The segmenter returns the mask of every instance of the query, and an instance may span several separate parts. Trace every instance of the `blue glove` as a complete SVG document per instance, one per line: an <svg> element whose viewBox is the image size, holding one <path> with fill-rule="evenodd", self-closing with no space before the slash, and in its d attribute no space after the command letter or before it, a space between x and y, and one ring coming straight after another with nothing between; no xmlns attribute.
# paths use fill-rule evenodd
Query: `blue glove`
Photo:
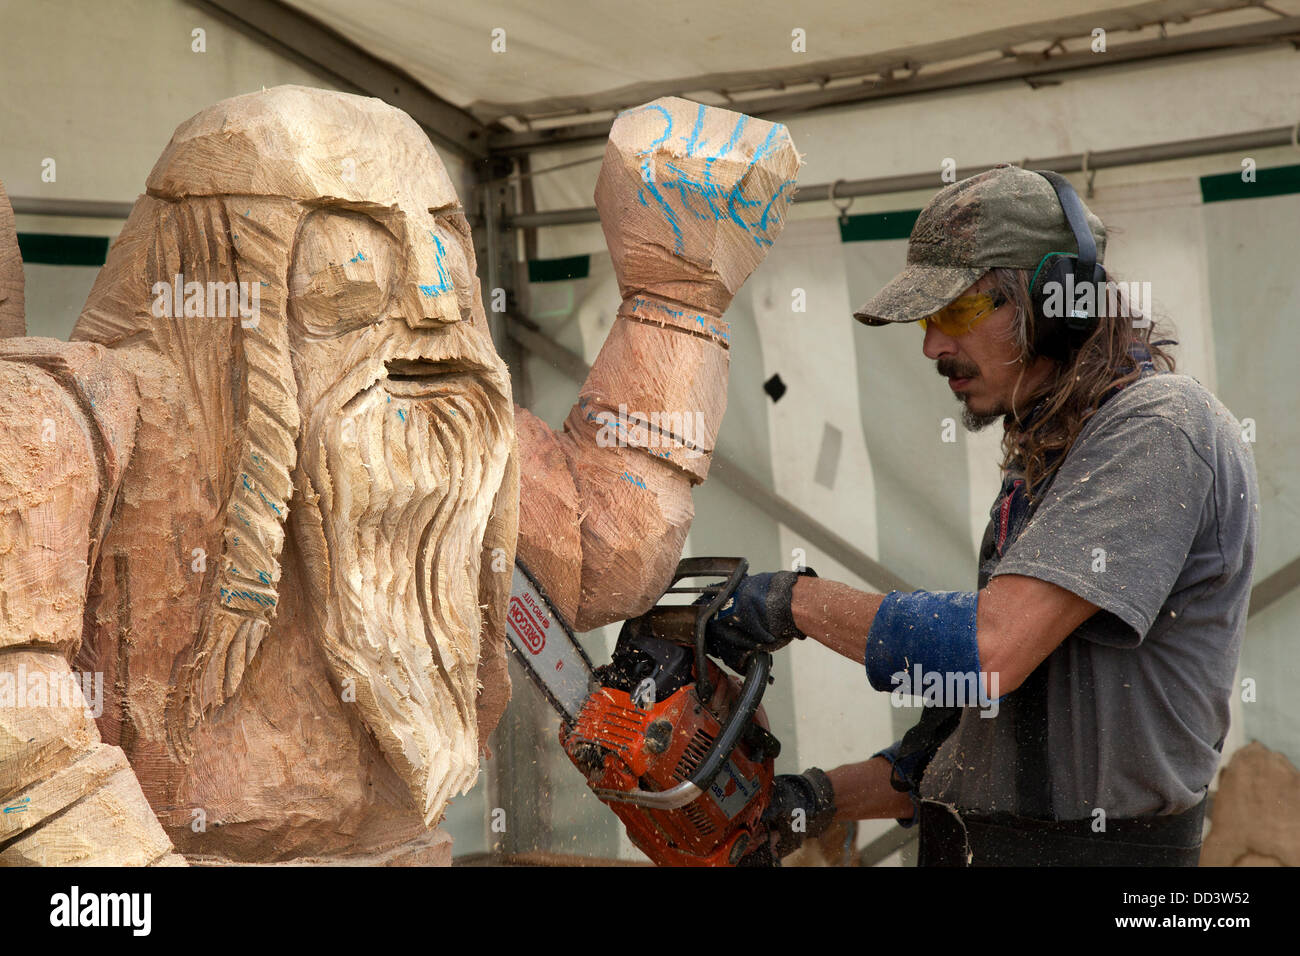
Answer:
<svg viewBox="0 0 1300 956"><path fill-rule="evenodd" d="M794 624L791 607L793 587L799 576L818 576L812 569L806 568L799 572L783 571L744 576L733 594L706 626L706 652L722 660L735 671L742 672L747 668L750 655L756 650L771 653L784 647L793 639L806 637Z"/></svg>

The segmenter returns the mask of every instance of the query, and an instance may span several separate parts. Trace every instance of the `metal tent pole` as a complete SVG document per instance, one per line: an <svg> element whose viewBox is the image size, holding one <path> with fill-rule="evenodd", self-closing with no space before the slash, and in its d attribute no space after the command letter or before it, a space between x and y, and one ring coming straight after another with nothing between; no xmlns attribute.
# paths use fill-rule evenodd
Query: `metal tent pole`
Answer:
<svg viewBox="0 0 1300 956"><path fill-rule="evenodd" d="M1293 125L1268 129L1159 143L1133 147L1024 160L1018 163L1027 168L1043 168L1065 173L1095 170L1290 145L1297 128ZM891 194L939 188L945 185L936 169L928 172L801 186L792 201L796 203L825 201L833 184L836 198ZM516 229L598 222L599 217L595 206L555 210L521 215L512 218L506 226ZM992 168L992 164L959 168L955 178L962 179Z"/></svg>

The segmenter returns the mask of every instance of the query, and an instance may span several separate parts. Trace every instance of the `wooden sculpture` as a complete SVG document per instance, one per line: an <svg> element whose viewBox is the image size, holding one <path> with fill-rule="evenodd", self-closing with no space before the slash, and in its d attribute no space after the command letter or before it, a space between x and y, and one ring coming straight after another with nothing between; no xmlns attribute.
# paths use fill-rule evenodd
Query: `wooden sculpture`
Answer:
<svg viewBox="0 0 1300 956"><path fill-rule="evenodd" d="M202 861L447 863L451 841L437 826L449 799L474 783L481 746L508 699L503 616L516 549L579 628L642 612L671 574L691 517L690 484L703 480L727 393L725 305L780 230L799 159L784 128L678 100L663 100L619 117L597 192L626 302L561 436L510 403L509 378L489 339L467 220L439 158L412 119L377 100L290 86L225 100L182 124L161 157L97 280L69 343L14 337L0 343L0 741L0 827L0 863L148 864ZM609 425L622 404L660 423L691 414L692 433ZM9 233L0 234L0 318L12 304Z"/></svg>
<svg viewBox="0 0 1300 956"><path fill-rule="evenodd" d="M515 411L522 461L519 554L559 609L578 630L586 630L648 610L670 580L693 516L690 486L705 480L726 403L730 330L722 314L780 232L800 161L785 127L676 98L665 98L621 114L613 125L596 188L596 202L624 302L559 436L523 408Z"/></svg>

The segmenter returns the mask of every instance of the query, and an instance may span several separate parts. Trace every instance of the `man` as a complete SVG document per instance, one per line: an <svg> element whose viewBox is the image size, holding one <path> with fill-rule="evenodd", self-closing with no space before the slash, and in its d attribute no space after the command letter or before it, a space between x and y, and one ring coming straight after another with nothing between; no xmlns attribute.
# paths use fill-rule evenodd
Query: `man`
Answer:
<svg viewBox="0 0 1300 956"><path fill-rule="evenodd" d="M798 820L816 834L834 819L897 818L905 827L919 823L921 865L1196 865L1206 797L1227 731L1234 673L1244 632L1255 550L1258 497L1253 463L1235 419L1197 381L1174 372L1149 319L1134 314L1097 284L1091 305L1079 290L1103 280L1104 228L1060 177L1004 165L945 188L923 209L910 238L906 269L854 316L865 323L922 322L923 350L961 403L968 429L1003 421L1004 482L981 547L977 592L863 593L805 571L751 576L709 627L713 648L737 663L753 648L772 650L806 635L864 666L873 689L924 697L924 716L904 738L862 763L779 778L768 817L779 856L799 845Z"/></svg>

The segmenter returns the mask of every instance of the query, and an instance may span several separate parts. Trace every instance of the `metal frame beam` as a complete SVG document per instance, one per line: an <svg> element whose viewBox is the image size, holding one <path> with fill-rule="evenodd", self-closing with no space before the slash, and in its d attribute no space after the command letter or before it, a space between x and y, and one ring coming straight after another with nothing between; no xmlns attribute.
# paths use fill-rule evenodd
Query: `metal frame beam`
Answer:
<svg viewBox="0 0 1300 956"><path fill-rule="evenodd" d="M1300 557L1297 557L1252 587L1248 612L1248 618L1256 615L1300 586Z"/></svg>
<svg viewBox="0 0 1300 956"><path fill-rule="evenodd" d="M1083 172L1226 153L1291 145L1295 127L1276 127L1269 129L1168 142L1141 146L1033 159L1028 157L1019 163L1026 168L1045 168L1064 173ZM798 203L827 201L833 184L836 199L873 195L883 195L939 188L943 185L936 170L928 172L801 186L791 202ZM593 206L517 215L506 224L511 228L518 229L599 222L597 209ZM988 169L991 165L961 167L955 171L955 179L963 179Z"/></svg>
<svg viewBox="0 0 1300 956"><path fill-rule="evenodd" d="M1069 38L1089 38L1096 27L1111 32L1132 31L1167 22L1188 22L1193 17L1256 5L1252 0L1230 0L1213 8L1210 0L1156 0L1135 5L1015 25L937 41L863 54L807 62L799 65L769 69L738 70L639 82L589 94L544 97L522 102L476 101L470 105L476 115L489 122L508 116L526 120L618 110L665 96L686 96L695 91L718 91L723 97L736 92L771 89L868 76L887 76L898 69L913 73L926 66L1004 51L1034 43L1058 44Z"/></svg>
<svg viewBox="0 0 1300 956"><path fill-rule="evenodd" d="M1137 64L1155 59L1226 52L1286 42L1300 45L1300 17L1284 17L1243 26L1200 31L1109 46L1105 54L1095 54L1090 51L1007 55L1002 58L926 74L912 63L913 71L903 79L894 79L892 68L877 76L863 77L860 83L794 93L738 99L723 105L766 120L828 108L849 106L1022 79L1032 85L1058 82L1057 76ZM606 137L613 120L604 119L518 132L492 133L488 145L495 152L533 151L598 141ZM656 97L650 96L620 102L624 108ZM699 91L712 88L700 86L687 88Z"/></svg>
<svg viewBox="0 0 1300 956"><path fill-rule="evenodd" d="M405 111L423 127L435 144L468 159L481 160L488 156L489 128L466 111L437 96L414 77L375 56L315 18L276 0L185 0L191 4L279 53L340 85L379 98Z"/></svg>

